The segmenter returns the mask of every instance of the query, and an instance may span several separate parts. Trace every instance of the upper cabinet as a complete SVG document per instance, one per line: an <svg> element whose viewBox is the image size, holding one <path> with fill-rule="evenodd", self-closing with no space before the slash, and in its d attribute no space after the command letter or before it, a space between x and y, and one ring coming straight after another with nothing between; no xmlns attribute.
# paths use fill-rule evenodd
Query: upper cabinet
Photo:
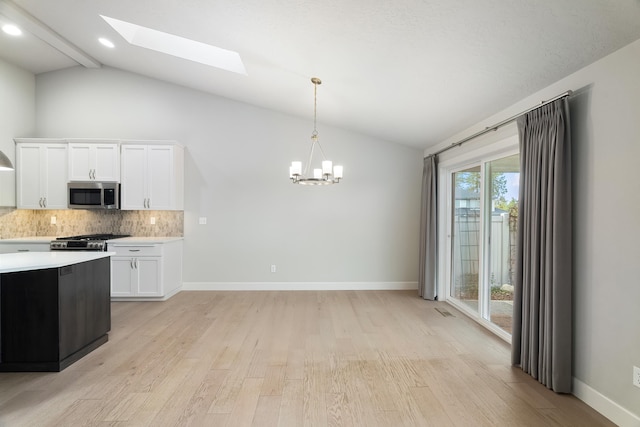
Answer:
<svg viewBox="0 0 640 427"><path fill-rule="evenodd" d="M68 147L69 154L68 177L69 181L89 181L112 182L120 182L120 153L118 141L106 141L102 142L90 141L69 141Z"/></svg>
<svg viewBox="0 0 640 427"><path fill-rule="evenodd" d="M135 143L122 143L121 148L121 210L182 210L184 203L183 189L184 175L184 148L177 144L155 144L151 142Z"/></svg>
<svg viewBox="0 0 640 427"><path fill-rule="evenodd" d="M16 195L17 209L67 209L67 174L68 156L67 145L65 141L50 140L46 142L33 143L16 140Z"/></svg>
<svg viewBox="0 0 640 427"><path fill-rule="evenodd" d="M19 209L68 209L67 182L76 181L120 182L121 210L184 210L184 147L172 141L149 141L28 138L16 138L16 204Z"/></svg>

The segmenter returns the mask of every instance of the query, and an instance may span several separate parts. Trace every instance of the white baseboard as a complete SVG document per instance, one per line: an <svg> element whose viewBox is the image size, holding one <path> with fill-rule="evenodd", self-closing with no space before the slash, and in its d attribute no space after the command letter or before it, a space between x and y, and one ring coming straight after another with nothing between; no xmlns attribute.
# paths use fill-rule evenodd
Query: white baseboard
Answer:
<svg viewBox="0 0 640 427"><path fill-rule="evenodd" d="M640 427L640 416L632 413L615 402L600 393L591 387L574 377L572 382L573 394L578 398L607 418L620 427Z"/></svg>
<svg viewBox="0 0 640 427"><path fill-rule="evenodd" d="M183 282L182 291L206 290L213 291L294 291L353 290L417 290L417 282Z"/></svg>

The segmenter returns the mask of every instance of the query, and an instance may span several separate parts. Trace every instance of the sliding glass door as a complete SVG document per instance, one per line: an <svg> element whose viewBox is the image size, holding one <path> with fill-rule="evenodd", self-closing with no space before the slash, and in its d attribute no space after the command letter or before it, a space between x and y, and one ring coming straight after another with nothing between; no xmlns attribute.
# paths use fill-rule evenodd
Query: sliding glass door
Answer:
<svg viewBox="0 0 640 427"><path fill-rule="evenodd" d="M492 328L499 329L503 335L511 335L513 284L515 269L515 243L517 228L519 181L519 154L513 154L492 159L478 159L477 163L450 170L450 213L449 230L450 242L448 298L470 314L491 323Z"/></svg>

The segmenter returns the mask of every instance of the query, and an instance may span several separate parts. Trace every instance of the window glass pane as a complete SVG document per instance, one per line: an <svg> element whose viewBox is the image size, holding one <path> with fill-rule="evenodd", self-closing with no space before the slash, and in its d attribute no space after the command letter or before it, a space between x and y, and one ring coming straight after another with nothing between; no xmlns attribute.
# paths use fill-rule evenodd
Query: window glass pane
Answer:
<svg viewBox="0 0 640 427"><path fill-rule="evenodd" d="M489 320L511 335L512 331L513 290L515 267L517 219L518 213L519 173L519 154L487 162L487 173L490 178L490 229L488 275L490 289L489 312Z"/></svg>
<svg viewBox="0 0 640 427"><path fill-rule="evenodd" d="M453 217L452 271L452 282L450 288L451 296L475 311L478 311L479 260L480 248L480 195L481 173L480 165L453 174L453 198L454 202Z"/></svg>

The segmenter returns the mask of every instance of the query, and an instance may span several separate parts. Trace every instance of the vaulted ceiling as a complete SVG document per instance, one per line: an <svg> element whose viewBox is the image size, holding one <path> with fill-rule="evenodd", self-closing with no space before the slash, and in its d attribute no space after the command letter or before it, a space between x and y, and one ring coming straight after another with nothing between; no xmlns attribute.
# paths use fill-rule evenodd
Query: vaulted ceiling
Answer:
<svg viewBox="0 0 640 427"><path fill-rule="evenodd" d="M78 65L114 67L273 110L311 119L313 112L313 75L324 81L318 89L318 121L409 146L427 148L630 43L640 38L640 0L330 0L320 1L268 0L14 0L0 0L0 25L12 21L28 30L19 38L0 33L0 57L36 74ZM247 75L234 73L128 44L101 16L103 15L240 53ZM116 46L110 50L97 42L99 37L109 38Z"/></svg>

